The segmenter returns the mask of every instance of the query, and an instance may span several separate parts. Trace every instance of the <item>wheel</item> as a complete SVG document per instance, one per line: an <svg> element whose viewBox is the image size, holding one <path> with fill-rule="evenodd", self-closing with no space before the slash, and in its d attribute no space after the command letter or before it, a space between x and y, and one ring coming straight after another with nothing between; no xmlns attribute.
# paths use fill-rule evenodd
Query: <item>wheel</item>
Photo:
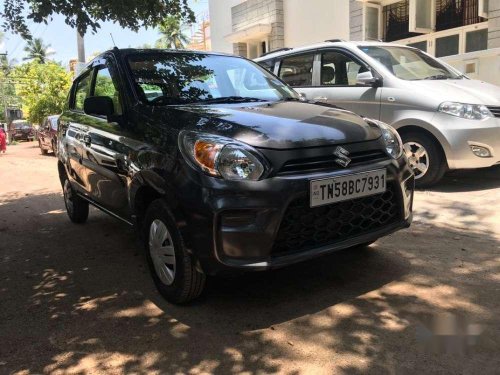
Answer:
<svg viewBox="0 0 500 375"><path fill-rule="evenodd" d="M79 224L83 223L87 220L89 212L89 203L85 200L77 195L74 191L69 180L66 178L63 188L64 200L68 216L72 222Z"/></svg>
<svg viewBox="0 0 500 375"><path fill-rule="evenodd" d="M39 145L41 152L42 155L47 155L47 150L43 148L40 141L39 140Z"/></svg>
<svg viewBox="0 0 500 375"><path fill-rule="evenodd" d="M426 134L415 132L402 133L402 139L404 146L404 150L409 162L410 166L413 170L415 174L415 185L419 188L429 187L436 184L443 176L447 168L445 158L439 146L436 141Z"/></svg>
<svg viewBox="0 0 500 375"><path fill-rule="evenodd" d="M164 199L159 199L152 202L146 212L143 228L145 255L155 284L160 293L167 301L178 304L186 303L198 297L202 292L205 286L206 276L196 268L194 259L187 251L184 242L173 217Z"/></svg>

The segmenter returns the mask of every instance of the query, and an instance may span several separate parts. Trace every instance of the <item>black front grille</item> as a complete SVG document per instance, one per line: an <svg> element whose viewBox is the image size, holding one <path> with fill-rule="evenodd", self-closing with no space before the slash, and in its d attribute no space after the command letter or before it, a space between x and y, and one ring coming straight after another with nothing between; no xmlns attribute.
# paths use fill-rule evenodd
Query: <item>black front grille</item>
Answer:
<svg viewBox="0 0 500 375"><path fill-rule="evenodd" d="M278 175L285 175L299 173L311 172L329 170L334 170L343 168L335 162L336 156L332 154L317 157L291 160L284 164L278 173ZM388 158L387 154L382 150L368 150L366 151L353 152L348 156L351 160L350 167L369 162L374 162L386 159Z"/></svg>
<svg viewBox="0 0 500 375"><path fill-rule="evenodd" d="M500 106L487 106L487 107L490 111L495 117L500 117Z"/></svg>
<svg viewBox="0 0 500 375"><path fill-rule="evenodd" d="M358 235L376 230L397 222L400 218L399 198L393 185L389 184L385 193L342 202L320 207L310 208L308 197L299 198L290 204L283 218L273 249L273 255L279 255L284 253L297 252L315 248L335 243Z"/></svg>

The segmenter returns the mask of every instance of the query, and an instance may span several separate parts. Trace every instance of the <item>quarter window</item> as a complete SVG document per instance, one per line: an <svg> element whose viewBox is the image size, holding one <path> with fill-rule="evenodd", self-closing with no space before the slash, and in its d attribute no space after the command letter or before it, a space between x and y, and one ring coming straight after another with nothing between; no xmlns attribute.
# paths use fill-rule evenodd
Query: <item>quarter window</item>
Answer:
<svg viewBox="0 0 500 375"><path fill-rule="evenodd" d="M357 81L357 76L359 73L366 72L367 68L359 64L349 57L339 52L330 52L322 54L321 73L321 86L355 86Z"/></svg>
<svg viewBox="0 0 500 375"><path fill-rule="evenodd" d="M294 56L283 59L281 65L279 75L282 80L288 84L295 87L312 86L312 77L314 58L314 54L309 55Z"/></svg>
<svg viewBox="0 0 500 375"><path fill-rule="evenodd" d="M83 111L83 106L85 99L89 96L89 92L91 80L91 76L90 72L89 72L79 80L76 84L76 86L74 102L73 108L77 110Z"/></svg>
<svg viewBox="0 0 500 375"><path fill-rule="evenodd" d="M122 114L122 108L121 103L119 97L119 93L113 81L110 73L108 67L103 67L98 70L96 76L95 81L94 96L106 96L112 99L114 105L114 109L116 114Z"/></svg>

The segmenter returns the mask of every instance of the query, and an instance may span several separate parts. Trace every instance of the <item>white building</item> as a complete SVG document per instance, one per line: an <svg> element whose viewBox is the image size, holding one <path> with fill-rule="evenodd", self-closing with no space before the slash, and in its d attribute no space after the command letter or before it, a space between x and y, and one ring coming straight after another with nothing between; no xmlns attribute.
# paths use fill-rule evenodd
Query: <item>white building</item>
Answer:
<svg viewBox="0 0 500 375"><path fill-rule="evenodd" d="M470 77L483 80L500 85L500 0L350 0L350 40L381 40L414 46L442 59Z"/></svg>
<svg viewBox="0 0 500 375"><path fill-rule="evenodd" d="M209 0L209 7L211 26L212 50L222 52L234 53L250 58L256 58L269 51L285 47L294 47L331 39L349 39L349 0Z"/></svg>

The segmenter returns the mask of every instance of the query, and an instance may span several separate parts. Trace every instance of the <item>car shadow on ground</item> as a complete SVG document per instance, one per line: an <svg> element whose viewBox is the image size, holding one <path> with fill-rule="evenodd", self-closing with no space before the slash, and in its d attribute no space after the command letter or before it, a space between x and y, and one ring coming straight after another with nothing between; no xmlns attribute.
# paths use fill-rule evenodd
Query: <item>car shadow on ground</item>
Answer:
<svg viewBox="0 0 500 375"><path fill-rule="evenodd" d="M295 372L283 367L289 361L301 361L301 353L293 350L298 344L322 351L332 351L345 373L396 372L419 368L438 369L440 361L417 348L415 328L425 317L436 311L436 299L446 299L447 304L440 309L456 315L466 314L470 305L482 312L482 324L488 324L490 306L476 305L488 292L488 288L478 291L451 278L449 274L459 276L465 262L475 262L468 274L475 282L486 282L497 254L490 248L498 244L490 232L471 229L469 237L443 256L435 256L444 251L439 242L452 240L461 233L448 228L442 228L437 239L427 235L429 228L424 226L390 236L369 249L342 252L277 271L245 275L234 278L211 278L205 295L198 301L188 306L174 306L161 299L153 286L132 229L94 210L87 225L72 225L67 219L60 194L42 194L0 201L0 273L2 280L0 291L0 335L9 345L0 345L0 371L36 373L135 372L185 373L194 372L230 373L254 373ZM474 358L471 370L489 354L487 347ZM458 356L450 368L458 371L466 366ZM363 357L363 365L358 367L345 359ZM429 292L427 298L417 297L417 291ZM418 367L423 358L426 367Z"/></svg>

